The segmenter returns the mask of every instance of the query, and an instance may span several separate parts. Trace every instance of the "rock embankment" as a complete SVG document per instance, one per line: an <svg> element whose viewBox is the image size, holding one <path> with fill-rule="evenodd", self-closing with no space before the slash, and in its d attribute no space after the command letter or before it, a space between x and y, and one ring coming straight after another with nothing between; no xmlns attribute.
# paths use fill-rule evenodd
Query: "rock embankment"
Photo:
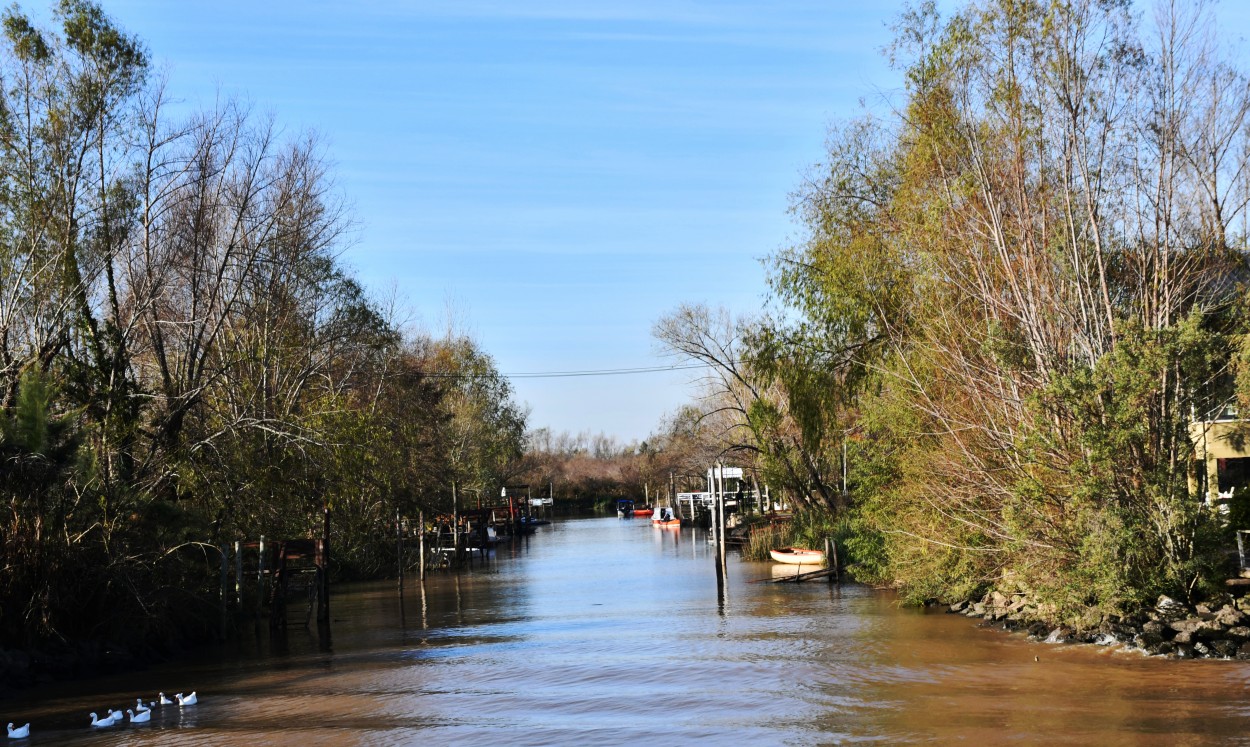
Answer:
<svg viewBox="0 0 1250 747"><path fill-rule="evenodd" d="M1134 614L1105 620L1095 627L1080 631L1063 626L1056 627L1039 621L1039 610L1025 595L991 592L979 601L960 602L949 607L949 612L979 618L1007 630L1027 632L1031 639L1053 643L1083 643L1099 645L1116 645L1137 649L1151 655L1179 658L1217 658L1250 660L1250 598L1221 597L1191 607L1165 596L1160 597L1154 607Z"/></svg>

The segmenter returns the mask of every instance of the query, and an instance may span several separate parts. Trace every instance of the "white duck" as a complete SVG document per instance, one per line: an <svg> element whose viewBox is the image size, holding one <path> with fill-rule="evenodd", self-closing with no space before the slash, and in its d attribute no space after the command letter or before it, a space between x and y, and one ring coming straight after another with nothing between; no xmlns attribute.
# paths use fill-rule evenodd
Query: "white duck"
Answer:
<svg viewBox="0 0 1250 747"><path fill-rule="evenodd" d="M194 690L191 694L185 697L180 693L176 694L175 697L180 706L196 705L198 702L197 694Z"/></svg>
<svg viewBox="0 0 1250 747"><path fill-rule="evenodd" d="M115 711L110 708L108 712L108 718L110 719L115 723L124 723L125 719L125 715L121 710Z"/></svg>
<svg viewBox="0 0 1250 747"><path fill-rule="evenodd" d="M135 710L137 712L150 711L150 706L145 704L141 698L137 698Z"/></svg>
<svg viewBox="0 0 1250 747"><path fill-rule="evenodd" d="M7 727L8 737L13 739L30 737L30 723L15 729L13 723L8 723Z"/></svg>
<svg viewBox="0 0 1250 747"><path fill-rule="evenodd" d="M151 710L143 710L136 713L128 708L126 712L129 717L129 723L146 723L150 721L151 714Z"/></svg>
<svg viewBox="0 0 1250 747"><path fill-rule="evenodd" d="M170 705L174 702L167 698L163 692L160 692L158 702L161 705Z"/></svg>
<svg viewBox="0 0 1250 747"><path fill-rule="evenodd" d="M91 720L91 726L96 727L108 727L114 725L114 719L110 717L103 719L98 719L95 712L90 712Z"/></svg>

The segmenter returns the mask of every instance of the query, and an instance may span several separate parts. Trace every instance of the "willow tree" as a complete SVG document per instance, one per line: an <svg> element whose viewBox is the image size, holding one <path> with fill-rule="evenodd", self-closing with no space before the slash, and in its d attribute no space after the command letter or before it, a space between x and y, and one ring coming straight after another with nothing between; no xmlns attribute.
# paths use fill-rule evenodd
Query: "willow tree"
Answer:
<svg viewBox="0 0 1250 747"><path fill-rule="evenodd" d="M836 511L842 502L839 484L841 458L829 444L837 440L830 426L830 394L839 390L826 368L778 365L781 344L775 330L756 320L734 319L724 310L712 310L702 305L682 305L656 322L652 333L667 353L683 361L705 366L707 372L701 379L702 392L698 420L716 446L715 459L730 457L756 474L759 481L783 493L801 507L827 513ZM786 361L793 361L795 351L786 351Z"/></svg>
<svg viewBox="0 0 1250 747"><path fill-rule="evenodd" d="M495 366L493 359L469 337L450 333L433 343L429 359L430 375L443 380L447 390L445 399L448 415L444 435L448 445L449 475L460 489L487 498L523 469L521 458L524 453L526 413L513 402L511 385Z"/></svg>
<svg viewBox="0 0 1250 747"><path fill-rule="evenodd" d="M800 324L778 327L772 338L791 346L802 365L836 369L854 394L855 428L865 447L853 466L863 485L857 497L884 539L881 572L919 597L963 595L981 587L1017 584L1030 588L1055 618L1120 609L1159 591L1190 592L1201 586L1212 558L1212 519L1186 487L1192 452L1186 429L1191 410L1221 376L1231 351L1228 335L1242 326L1230 306L1244 264L1235 227L1245 219L1248 91L1244 75L1217 59L1202 10L1160 9L1149 32L1138 27L1127 2L996 0L973 3L943 21L930 3L900 19L892 55L906 73L906 100L894 118L856 121L832 133L828 161L799 193L795 206L811 232L808 241L776 256L774 282L779 298L797 310Z"/></svg>

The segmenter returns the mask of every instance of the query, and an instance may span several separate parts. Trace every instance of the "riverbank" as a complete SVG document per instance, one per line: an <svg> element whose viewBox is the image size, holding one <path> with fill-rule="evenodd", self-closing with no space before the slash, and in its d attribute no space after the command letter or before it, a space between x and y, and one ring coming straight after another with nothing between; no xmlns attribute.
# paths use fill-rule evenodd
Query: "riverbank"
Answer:
<svg viewBox="0 0 1250 747"><path fill-rule="evenodd" d="M172 644L164 651L150 646L131 646L115 643L81 641L62 645L56 648L24 649L0 649L0 698L41 685L142 670L154 665L168 661L187 651L183 647Z"/></svg>
<svg viewBox="0 0 1250 747"><path fill-rule="evenodd" d="M1079 631L1067 626L1055 626L1038 620L1038 610L1023 593L1009 595L994 591L977 601L967 601L950 605L947 612L983 619L985 623L1009 631L1024 631L1030 639L1050 643L1080 643L1105 646L1116 645L1141 651L1149 655L1182 659L1205 658L1250 660L1250 598L1221 595L1205 603L1189 606L1162 595L1153 607L1123 617L1107 619L1091 629Z"/></svg>

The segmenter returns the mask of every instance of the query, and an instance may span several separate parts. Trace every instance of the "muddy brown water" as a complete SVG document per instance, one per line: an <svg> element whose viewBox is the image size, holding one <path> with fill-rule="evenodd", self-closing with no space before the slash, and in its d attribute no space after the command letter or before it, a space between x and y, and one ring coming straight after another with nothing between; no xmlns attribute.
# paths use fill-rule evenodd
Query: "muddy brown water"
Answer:
<svg viewBox="0 0 1250 747"><path fill-rule="evenodd" d="M761 583L772 567L730 559L724 593L717 587L711 550L701 529L653 529L646 520L612 518L559 521L530 538L502 546L486 565L461 573L434 572L423 587L409 580L402 602L393 582L335 589L329 641L298 626L272 642L263 624L241 642L185 661L122 676L46 686L3 702L0 720L32 724L32 737L10 744L119 745L551 745L700 744L811 745L859 743L1157 745L1250 744L1250 663L1161 660L1113 648L1040 644L952 615L902 608L891 595L857 586ZM86 713L133 706L135 697L198 690L199 706L157 708L149 725L92 730Z"/></svg>

